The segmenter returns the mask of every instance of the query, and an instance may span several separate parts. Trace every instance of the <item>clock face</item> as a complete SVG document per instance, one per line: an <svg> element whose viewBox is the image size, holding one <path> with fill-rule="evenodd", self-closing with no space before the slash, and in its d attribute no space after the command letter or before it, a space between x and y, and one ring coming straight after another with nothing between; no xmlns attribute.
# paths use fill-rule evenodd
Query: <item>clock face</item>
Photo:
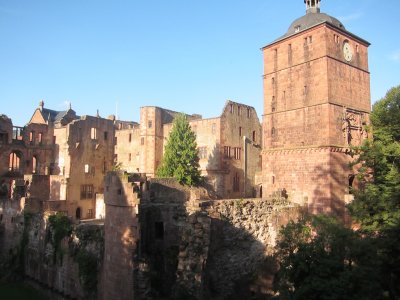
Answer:
<svg viewBox="0 0 400 300"><path fill-rule="evenodd" d="M350 62L352 60L353 52L351 47L349 43L347 42L345 42L343 46L343 54L346 61Z"/></svg>

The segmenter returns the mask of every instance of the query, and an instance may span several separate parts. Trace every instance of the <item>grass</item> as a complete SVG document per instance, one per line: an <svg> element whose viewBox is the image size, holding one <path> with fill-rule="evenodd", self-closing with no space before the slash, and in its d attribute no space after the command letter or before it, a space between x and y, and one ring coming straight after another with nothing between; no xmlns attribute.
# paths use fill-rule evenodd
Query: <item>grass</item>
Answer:
<svg viewBox="0 0 400 300"><path fill-rule="evenodd" d="M31 287L27 285L20 283L8 283L0 282L0 298L2 299L13 300L48 300L47 298L38 291Z"/></svg>

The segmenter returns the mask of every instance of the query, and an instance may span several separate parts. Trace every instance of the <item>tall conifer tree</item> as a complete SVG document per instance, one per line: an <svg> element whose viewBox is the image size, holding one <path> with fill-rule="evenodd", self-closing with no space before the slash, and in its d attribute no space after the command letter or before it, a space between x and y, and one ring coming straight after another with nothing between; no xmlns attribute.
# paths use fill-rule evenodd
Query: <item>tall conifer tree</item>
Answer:
<svg viewBox="0 0 400 300"><path fill-rule="evenodd" d="M199 159L195 133L191 129L186 117L184 114L179 114L174 120L172 130L169 137L162 162L157 172L157 177L173 177L177 179L179 183L192 186L200 182Z"/></svg>

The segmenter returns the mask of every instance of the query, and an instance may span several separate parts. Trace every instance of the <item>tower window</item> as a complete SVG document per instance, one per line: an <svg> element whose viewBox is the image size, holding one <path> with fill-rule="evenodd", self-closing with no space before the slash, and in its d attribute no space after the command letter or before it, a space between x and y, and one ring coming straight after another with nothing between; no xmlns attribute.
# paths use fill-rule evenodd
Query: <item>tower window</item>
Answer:
<svg viewBox="0 0 400 300"><path fill-rule="evenodd" d="M233 179L233 191L235 192L239 192L240 190L240 178L238 173L236 173Z"/></svg>
<svg viewBox="0 0 400 300"><path fill-rule="evenodd" d="M252 134L252 139L254 143L256 140L256 131L253 131Z"/></svg>
<svg viewBox="0 0 400 300"><path fill-rule="evenodd" d="M142 137L141 140L141 145L144 145L144 137Z"/></svg>
<svg viewBox="0 0 400 300"><path fill-rule="evenodd" d="M241 137L243 133L242 127L239 127L239 137Z"/></svg>
<svg viewBox="0 0 400 300"><path fill-rule="evenodd" d="M251 113L250 108L247 108L247 117L250 118L251 117Z"/></svg>
<svg viewBox="0 0 400 300"><path fill-rule="evenodd" d="M232 113L233 115L234 111L234 105L232 104L230 104L230 113Z"/></svg>
<svg viewBox="0 0 400 300"><path fill-rule="evenodd" d="M97 129L93 127L92 129L91 127L91 139L93 140L97 139Z"/></svg>
<svg viewBox="0 0 400 300"><path fill-rule="evenodd" d="M148 123L148 128L152 128L152 120L149 120Z"/></svg>
<svg viewBox="0 0 400 300"><path fill-rule="evenodd" d="M132 134L130 132L129 137L128 139L129 141L130 144L132 140Z"/></svg>
<svg viewBox="0 0 400 300"><path fill-rule="evenodd" d="M308 36L310 37L308 39L310 44L311 44L313 40L312 36Z"/></svg>

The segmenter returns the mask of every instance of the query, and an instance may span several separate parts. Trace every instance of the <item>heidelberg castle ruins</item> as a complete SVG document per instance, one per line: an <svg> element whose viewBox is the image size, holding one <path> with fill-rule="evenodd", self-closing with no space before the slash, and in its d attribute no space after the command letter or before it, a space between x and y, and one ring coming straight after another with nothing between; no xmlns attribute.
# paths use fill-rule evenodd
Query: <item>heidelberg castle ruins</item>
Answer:
<svg viewBox="0 0 400 300"><path fill-rule="evenodd" d="M349 154L350 146L358 145L368 136L365 127L369 124L370 102L370 74L368 68L368 42L346 30L343 24L335 18L320 12L320 0L306 0L306 14L293 22L285 34L262 48L264 69L263 79L264 107L262 125L253 107L227 100L220 116L204 119L199 115L187 115L192 130L196 133L201 172L218 199L264 198L277 191L283 191L290 201L306 206L311 213L329 213L343 215L345 203L352 200L349 187L357 184L349 164L352 158ZM12 198L14 193L24 189L28 194L32 188L39 194L48 209L64 212L74 220L104 218L104 175L115 168L153 178L160 163L176 112L158 107L148 106L140 108L140 123L118 120L112 116L105 118L98 116L78 116L71 107L65 111L49 110L41 100L25 127L16 127L6 115L0 115L0 179L3 192L7 191L7 197Z"/></svg>

